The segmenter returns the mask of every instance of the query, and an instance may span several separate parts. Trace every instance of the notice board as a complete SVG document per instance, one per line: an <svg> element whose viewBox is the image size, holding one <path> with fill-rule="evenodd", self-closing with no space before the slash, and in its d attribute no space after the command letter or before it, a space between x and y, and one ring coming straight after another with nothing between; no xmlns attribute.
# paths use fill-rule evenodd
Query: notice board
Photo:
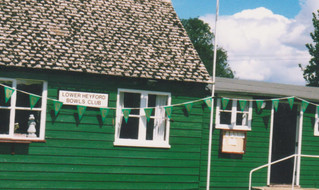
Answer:
<svg viewBox="0 0 319 190"><path fill-rule="evenodd" d="M223 130L221 134L221 152L224 153L239 154L243 154L245 153L246 145L246 136L247 132L245 131L239 131L227 130Z"/></svg>

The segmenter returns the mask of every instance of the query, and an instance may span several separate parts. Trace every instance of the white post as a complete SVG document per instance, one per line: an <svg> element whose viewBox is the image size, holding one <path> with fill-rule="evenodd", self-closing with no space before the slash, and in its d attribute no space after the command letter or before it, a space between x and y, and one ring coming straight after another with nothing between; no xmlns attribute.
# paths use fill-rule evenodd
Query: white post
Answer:
<svg viewBox="0 0 319 190"><path fill-rule="evenodd" d="M267 185L270 185L271 169L271 165L272 159L271 161L272 155L272 148L273 134L273 130L274 124L273 126L274 120L274 105L272 104L271 114L270 129L269 146L269 151L268 166L267 183Z"/></svg>
<svg viewBox="0 0 319 190"><path fill-rule="evenodd" d="M207 172L207 179L206 190L209 190L210 188L210 180L211 162L211 154L212 140L213 124L214 106L214 99L212 99L211 112L210 120L209 133L208 152ZM215 86L216 68L217 48L217 24L219 9L219 0L217 0L216 9L215 27L214 40L214 58L213 62L212 79L212 97L214 97L215 90Z"/></svg>
<svg viewBox="0 0 319 190"><path fill-rule="evenodd" d="M292 190L294 190L295 180L296 164L296 153L294 156L294 163L293 172L292 185Z"/></svg>
<svg viewBox="0 0 319 190"><path fill-rule="evenodd" d="M303 121L303 112L302 108L299 109L301 109L300 113L299 124L299 128L298 145L298 151L297 168L296 181L296 185L299 186L300 184L300 173L301 157L302 141L302 137ZM294 173L293 175L295 175Z"/></svg>

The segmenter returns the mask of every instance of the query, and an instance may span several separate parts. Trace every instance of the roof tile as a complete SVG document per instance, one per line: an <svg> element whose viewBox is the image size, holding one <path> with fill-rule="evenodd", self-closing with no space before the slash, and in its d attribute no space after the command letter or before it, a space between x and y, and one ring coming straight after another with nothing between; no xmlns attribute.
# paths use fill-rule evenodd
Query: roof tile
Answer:
<svg viewBox="0 0 319 190"><path fill-rule="evenodd" d="M152 78L166 80L201 82L208 82L210 78L176 14L171 3L161 0L147 0L143 1L127 0L95 0L87 1L75 0L71 1L65 0L40 1L36 0L21 1L17 0L5 0L0 5L0 30L4 31L0 36L0 65L70 71L75 72L86 72L131 77Z"/></svg>

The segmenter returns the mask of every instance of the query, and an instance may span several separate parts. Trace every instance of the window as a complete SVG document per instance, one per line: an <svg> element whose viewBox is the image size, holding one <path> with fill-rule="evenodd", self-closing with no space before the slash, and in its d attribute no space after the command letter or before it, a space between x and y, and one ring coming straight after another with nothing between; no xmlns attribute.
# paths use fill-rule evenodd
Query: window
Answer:
<svg viewBox="0 0 319 190"><path fill-rule="evenodd" d="M251 101L247 101L243 111L241 109L238 100L232 100L230 99L225 109L224 110L221 101L221 99L217 99L216 118L216 128L219 129L243 130L251 130L252 109L252 103Z"/></svg>
<svg viewBox="0 0 319 190"><path fill-rule="evenodd" d="M168 138L169 140L169 122L167 117L163 106L170 105L171 99L170 93L155 92L149 91L144 91L130 90L118 89L117 112L116 123L115 140L114 145L121 146L130 146L149 147L170 148ZM122 108L132 108L128 118L126 122L122 112ZM148 122L144 109L145 108L154 108Z"/></svg>
<svg viewBox="0 0 319 190"><path fill-rule="evenodd" d="M31 140L44 140L45 130L46 111L47 91L47 82L32 80L16 79L0 78L0 84L7 86L14 90L13 94L12 94L10 99L5 104L5 90L4 86L0 86L0 138L3 139ZM30 103L30 93L36 95L40 97L38 101L31 110Z"/></svg>

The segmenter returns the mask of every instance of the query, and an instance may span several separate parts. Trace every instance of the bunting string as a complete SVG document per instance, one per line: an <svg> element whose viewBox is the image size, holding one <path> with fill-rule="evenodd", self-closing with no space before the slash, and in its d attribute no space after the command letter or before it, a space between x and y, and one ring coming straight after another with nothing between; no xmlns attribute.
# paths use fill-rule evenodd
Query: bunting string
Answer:
<svg viewBox="0 0 319 190"><path fill-rule="evenodd" d="M294 96L277 98L263 99L243 99L223 97L214 97L210 96L212 97L207 97L191 101L175 104L167 106L158 106L164 109L167 114L168 118L171 118L172 110L173 112L173 107L182 106L186 109L189 115L193 107L193 104L203 102L210 110L212 104L213 98L221 98L222 102L222 108L226 110L229 100L237 100L239 103L241 111L244 111L247 102L256 102L258 112L260 110L261 106L264 102L271 101L274 106L276 112L277 111L279 102L283 100L287 100L290 106L291 110L296 99L297 100L301 101L301 108L304 113L308 106L312 105L316 106L319 112L319 104L313 103L300 98ZM4 86L5 100L6 103L9 100L14 92L20 92L29 95L30 99L30 106L31 110L42 96L37 95L17 89L11 87L0 83L0 86ZM148 121L155 107L147 107L145 108L122 108L122 112L126 123L128 118L129 113L128 109L131 110L136 110L143 109L147 115ZM51 98L47 98L48 101L53 101L53 106L56 117L61 109L63 103L56 99ZM109 110L116 110L116 107L109 107L105 108L100 108L100 111L103 122L108 114ZM81 119L85 111L87 106L77 105L78 115L80 119Z"/></svg>

